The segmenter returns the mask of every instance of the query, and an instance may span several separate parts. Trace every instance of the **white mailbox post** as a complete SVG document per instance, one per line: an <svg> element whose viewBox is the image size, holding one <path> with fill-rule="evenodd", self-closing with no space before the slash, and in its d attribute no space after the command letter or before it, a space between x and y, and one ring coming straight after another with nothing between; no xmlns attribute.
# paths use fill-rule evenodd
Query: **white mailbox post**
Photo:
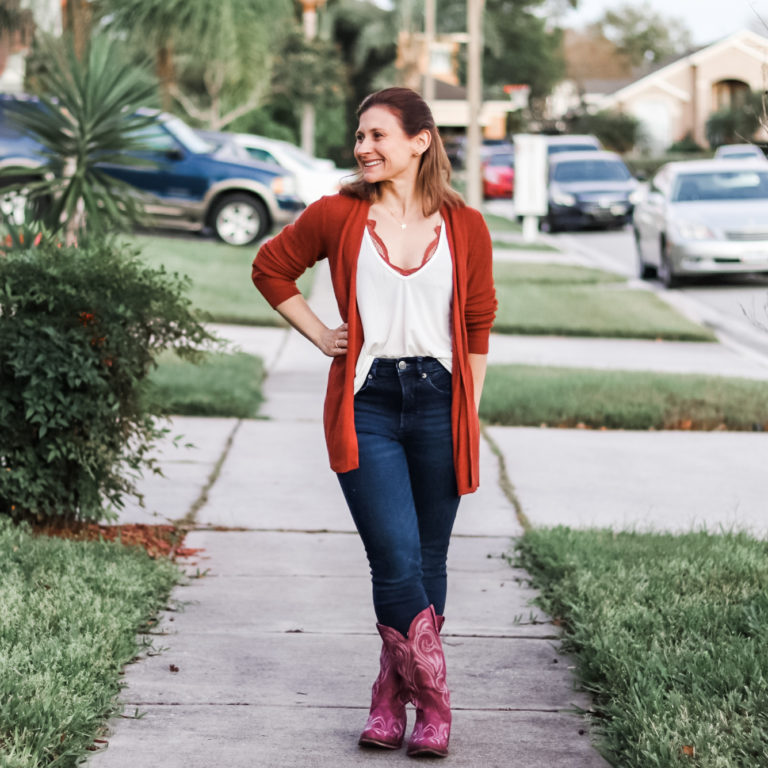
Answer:
<svg viewBox="0 0 768 768"><path fill-rule="evenodd" d="M545 137L540 135L519 134L514 137L515 161L514 205L516 214L523 217L523 239L529 242L535 240L538 229L538 218L546 215L548 206L547 183L547 147Z"/></svg>

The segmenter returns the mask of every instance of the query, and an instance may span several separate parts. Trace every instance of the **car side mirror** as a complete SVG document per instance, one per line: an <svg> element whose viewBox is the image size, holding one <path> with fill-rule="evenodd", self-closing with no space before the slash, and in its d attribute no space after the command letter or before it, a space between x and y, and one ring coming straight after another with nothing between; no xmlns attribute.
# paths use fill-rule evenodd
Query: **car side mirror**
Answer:
<svg viewBox="0 0 768 768"><path fill-rule="evenodd" d="M184 155L182 151L178 148L174 147L175 148L170 148L165 151L165 155L167 159L174 161L178 161L183 159Z"/></svg>

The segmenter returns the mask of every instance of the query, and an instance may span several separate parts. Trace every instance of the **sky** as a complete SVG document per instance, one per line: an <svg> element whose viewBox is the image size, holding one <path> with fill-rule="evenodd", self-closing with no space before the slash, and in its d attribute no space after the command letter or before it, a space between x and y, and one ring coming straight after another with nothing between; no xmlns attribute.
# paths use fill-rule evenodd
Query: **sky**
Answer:
<svg viewBox="0 0 768 768"><path fill-rule="evenodd" d="M682 19L691 32L693 43L697 45L707 44L747 26L756 31L755 22L759 24L756 13L768 24L768 0L648 0L655 11L667 17L674 16ZM579 0L579 10L569 11L562 19L563 27L582 26L598 19L606 10L623 5L630 0ZM763 33L768 37L768 29L762 28ZM639 0L632 0L633 4L639 4Z"/></svg>

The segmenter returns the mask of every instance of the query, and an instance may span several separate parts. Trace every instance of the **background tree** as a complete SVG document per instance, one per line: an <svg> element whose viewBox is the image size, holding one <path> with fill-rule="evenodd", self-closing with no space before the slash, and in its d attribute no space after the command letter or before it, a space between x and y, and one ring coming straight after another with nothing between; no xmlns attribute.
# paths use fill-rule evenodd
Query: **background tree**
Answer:
<svg viewBox="0 0 768 768"><path fill-rule="evenodd" d="M291 0L99 0L99 10L112 27L127 36L131 45L144 52L150 44L154 50L158 72L166 97L173 97L184 112L196 122L214 130L221 130L234 120L264 103L269 93L272 67L286 32L292 28L293 21Z"/></svg>
<svg viewBox="0 0 768 768"><path fill-rule="evenodd" d="M653 65L669 57L682 54L691 47L691 34L683 20L656 13L647 0L641 5L626 3L614 9L606 11L598 23L604 35L616 45L619 52L627 56L634 66Z"/></svg>

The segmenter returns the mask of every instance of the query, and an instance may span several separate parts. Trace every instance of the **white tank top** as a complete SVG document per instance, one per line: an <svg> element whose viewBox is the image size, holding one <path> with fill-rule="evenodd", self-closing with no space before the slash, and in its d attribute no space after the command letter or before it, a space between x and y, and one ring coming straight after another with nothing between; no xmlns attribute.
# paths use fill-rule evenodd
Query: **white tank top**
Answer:
<svg viewBox="0 0 768 768"><path fill-rule="evenodd" d="M405 275L397 271L378 253L367 226L364 233L357 265L357 302L363 329L363 345L356 364L354 388L355 393L362 387L374 358L394 358L423 356L434 357L450 372L452 367L451 310L453 291L453 267L443 221L436 250L429 260L415 272Z"/></svg>

